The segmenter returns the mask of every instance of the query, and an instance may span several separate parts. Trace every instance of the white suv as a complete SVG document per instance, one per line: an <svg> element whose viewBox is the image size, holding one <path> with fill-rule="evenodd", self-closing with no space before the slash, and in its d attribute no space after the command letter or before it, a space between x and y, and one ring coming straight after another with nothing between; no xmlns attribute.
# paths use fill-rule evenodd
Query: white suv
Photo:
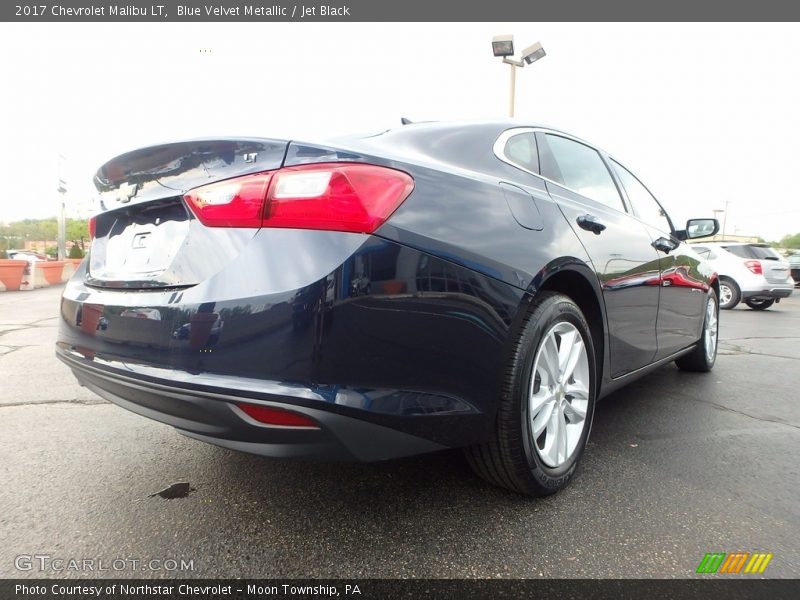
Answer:
<svg viewBox="0 0 800 600"><path fill-rule="evenodd" d="M794 281L791 276L789 263L770 247L766 244L723 242L702 242L692 245L693 249L706 259L718 273L720 284L720 309L732 309L742 300L752 309L765 310L781 299L791 295L794 287Z"/></svg>

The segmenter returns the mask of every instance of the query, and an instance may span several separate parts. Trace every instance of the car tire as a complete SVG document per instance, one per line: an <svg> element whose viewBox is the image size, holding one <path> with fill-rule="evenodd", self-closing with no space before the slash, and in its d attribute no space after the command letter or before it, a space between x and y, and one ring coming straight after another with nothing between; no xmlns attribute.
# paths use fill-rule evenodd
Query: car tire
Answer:
<svg viewBox="0 0 800 600"><path fill-rule="evenodd" d="M502 386L493 438L487 443L470 447L465 450L468 461L477 474L492 484L531 496L549 495L563 488L573 476L591 430L596 391L596 366L594 349L588 323L577 305L566 295L545 291L538 294L530 307L514 343Z"/></svg>
<svg viewBox="0 0 800 600"><path fill-rule="evenodd" d="M767 299L761 300L753 299L745 300L745 304L750 308L754 310L765 310L771 307L775 303L775 299Z"/></svg>
<svg viewBox="0 0 800 600"><path fill-rule="evenodd" d="M716 292L712 289L707 296L703 326L703 330L700 340L691 352L675 360L676 365L682 370L697 372L708 372L712 370L717 356L718 344L718 331L719 305L717 299Z"/></svg>
<svg viewBox="0 0 800 600"><path fill-rule="evenodd" d="M721 277L719 281L720 290L719 303L719 308L724 310L733 309L740 302L741 294L740 288L735 281L726 277Z"/></svg>

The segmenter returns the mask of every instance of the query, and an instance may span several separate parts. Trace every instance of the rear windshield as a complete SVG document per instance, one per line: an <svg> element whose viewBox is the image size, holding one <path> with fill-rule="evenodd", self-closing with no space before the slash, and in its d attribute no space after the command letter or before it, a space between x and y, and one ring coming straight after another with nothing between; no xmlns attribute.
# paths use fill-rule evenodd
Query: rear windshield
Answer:
<svg viewBox="0 0 800 600"><path fill-rule="evenodd" d="M739 245L735 246L726 246L725 249L733 254L742 258L755 259L780 260L780 256L771 247L755 245Z"/></svg>

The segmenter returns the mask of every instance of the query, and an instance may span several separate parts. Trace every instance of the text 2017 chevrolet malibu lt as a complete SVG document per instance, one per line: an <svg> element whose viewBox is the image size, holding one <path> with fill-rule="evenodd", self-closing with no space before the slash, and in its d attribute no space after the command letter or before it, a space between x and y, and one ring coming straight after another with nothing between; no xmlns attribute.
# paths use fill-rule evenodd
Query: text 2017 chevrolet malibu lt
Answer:
<svg viewBox="0 0 800 600"><path fill-rule="evenodd" d="M238 450L269 456L372 461L463 446L470 463L487 481L530 495L556 492L571 479L587 441L596 400L669 360L688 370L710 371L717 352L718 284L714 271L681 240L713 234L719 227L714 219L694 219L679 231L647 188L622 164L590 144L559 131L505 122L409 125L374 136L349 139L332 146L262 138L209 139L166 144L128 152L104 164L95 175L102 210L92 219L92 251L64 290L57 353L83 385L126 409L171 425L190 437Z"/></svg>

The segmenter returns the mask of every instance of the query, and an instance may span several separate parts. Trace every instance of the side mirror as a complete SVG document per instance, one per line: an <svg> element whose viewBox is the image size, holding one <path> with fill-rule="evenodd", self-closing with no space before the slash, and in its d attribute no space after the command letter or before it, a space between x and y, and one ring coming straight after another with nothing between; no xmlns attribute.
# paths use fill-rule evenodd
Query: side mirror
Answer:
<svg viewBox="0 0 800 600"><path fill-rule="evenodd" d="M694 239L712 236L716 234L719 230L719 224L718 219L706 218L700 219L689 219L686 225L686 229L681 231L676 231L676 237L681 240Z"/></svg>

